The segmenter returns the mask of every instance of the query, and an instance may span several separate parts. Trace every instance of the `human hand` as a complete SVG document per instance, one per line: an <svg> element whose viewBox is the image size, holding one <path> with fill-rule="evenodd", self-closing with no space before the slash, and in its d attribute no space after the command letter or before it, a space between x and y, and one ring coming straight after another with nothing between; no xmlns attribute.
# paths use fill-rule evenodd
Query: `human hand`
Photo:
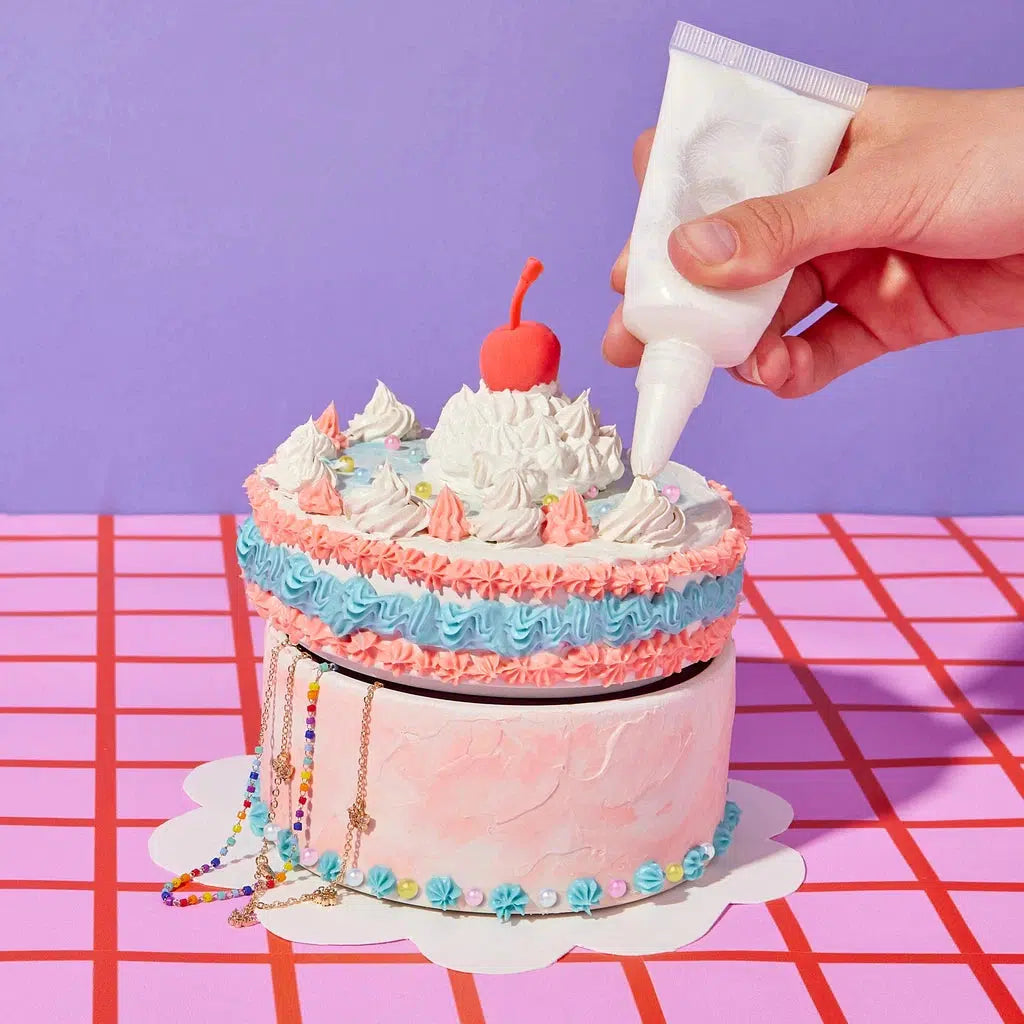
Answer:
<svg viewBox="0 0 1024 1024"><path fill-rule="evenodd" d="M666 241L673 266L693 283L718 288L744 288L766 282L796 268L777 312L749 358L730 373L788 399L810 394L843 374L883 354L941 338L1024 325L1024 89L962 91L880 87L870 89L861 110L852 121L831 173L818 183L777 196L752 199L676 229ZM638 366L643 346L623 327L621 304L613 314L602 344L606 360L618 366ZM652 129L640 136L634 148L634 171L642 184L653 137ZM827 301L837 305L799 335L785 333ZM628 245L612 267L612 288L624 292Z"/></svg>

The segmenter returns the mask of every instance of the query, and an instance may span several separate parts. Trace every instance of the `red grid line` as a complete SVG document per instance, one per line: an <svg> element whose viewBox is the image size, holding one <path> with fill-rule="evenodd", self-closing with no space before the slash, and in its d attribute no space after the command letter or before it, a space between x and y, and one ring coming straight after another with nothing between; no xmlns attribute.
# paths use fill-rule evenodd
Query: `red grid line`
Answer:
<svg viewBox="0 0 1024 1024"><path fill-rule="evenodd" d="M744 592L789 663L839 750L873 811L919 882L923 884L938 882L938 877L908 828L898 817L888 797L865 760L861 751L845 723L834 709L827 694L807 664L803 662L795 644L783 625L773 613L751 577L744 579ZM947 891L929 884L926 892L935 910L957 949L962 953L981 953L980 946ZM971 966L979 982L1004 1021L1011 1021L1017 1005L1003 982L990 963L971 960Z"/></svg>
<svg viewBox="0 0 1024 1024"><path fill-rule="evenodd" d="M116 1024L118 1011L117 872L116 793L116 732L115 605L113 572L114 558L113 522L110 516L101 516L98 522L97 551L98 570L96 626L97 630L95 791L94 872L97 883L94 898L94 940L93 1013L96 1024Z"/></svg>
<svg viewBox="0 0 1024 1024"><path fill-rule="evenodd" d="M251 752L257 744L260 726L261 709L254 663L255 657L249 621L249 614L240 575L235 568L235 522L232 516L224 515L220 517L225 574L227 579L238 682L239 702L242 713L246 750ZM270 951L272 983L278 1020L301 1024L301 1013L293 948L291 943L268 931L267 936Z"/></svg>
<svg viewBox="0 0 1024 1024"><path fill-rule="evenodd" d="M814 712L822 719L844 760L734 762L733 769L780 770L845 768L851 770L879 820L797 819L791 829L871 829L887 831L913 871L915 880L805 883L804 892L920 892L930 899L957 948L957 953L814 953L788 901L776 901L768 910L786 945L786 950L680 951L634 959L577 951L565 957L566 962L620 964L643 1022L665 1020L646 962L768 962L793 964L824 1021L846 1020L821 968L825 964L883 964L892 962L966 965L971 969L1005 1021L1022 1018L992 965L1024 963L1024 954L985 954L949 896L950 892L1024 892L1024 882L940 881L914 840L911 829L999 829L1024 827L1024 818L900 822L873 772L880 767L999 765L1021 792L1024 768L981 715L1022 716L1024 709L974 707L953 681L946 667L961 665L1020 666L1024 659L937 659L913 625L928 622L1013 623L1024 617L1024 600L973 539L951 520L941 520L951 544L960 544L978 567L978 572L874 573L864 559L851 559L853 574L757 576L757 581L781 579L820 582L832 579L860 580L889 599L881 616L774 615L766 602L752 606L779 646L781 657L742 657L743 664L789 664L811 703L739 706L739 714ZM234 567L235 517L222 516L219 536L114 534L112 519L100 517L95 536L55 535L31 539L95 542L99 559L96 573L0 573L0 578L96 578L98 595L97 612L37 612L37 616L96 615L98 644L96 656L3 655L0 663L96 663L98 694L95 708L29 706L0 708L0 713L96 715L96 760L0 760L0 766L96 768L96 818L57 819L26 817L0 818L0 825L58 825L96 828L96 881L0 880L0 889L93 891L95 907L96 950L0 952L2 960L84 960L94 962L95 1000L108 1014L95 1019L117 1021L116 974L118 961L181 963L258 963L270 966L279 1021L299 1022L296 963L428 963L419 953L316 952L298 954L285 942L263 954L126 953L117 951L116 900L119 892L153 892L151 883L116 882L116 827L151 828L159 821L116 817L113 794L116 768L191 768L193 761L118 761L114 749L115 715L241 716L249 748L256 740L251 724L260 713L250 616ZM230 610L188 611L131 609L119 613L114 607L113 582L115 578L218 578L220 573L114 573L114 539L222 542L230 598ZM864 758L838 713L846 710L926 713L964 718L989 749L991 757ZM118 664L235 664L238 677L239 708L117 708L113 674ZM117 656L113 645L117 615L178 615L230 616L235 655L220 657ZM949 706L832 702L814 677L814 665L894 666L923 664L953 703ZM889 579L946 579L988 578L1009 602L1016 616L917 617L904 615L880 582ZM842 622L893 621L915 652L914 658L801 658L784 623L810 620ZM821 517L827 532L812 534L759 534L758 539L798 540L832 538L850 555L855 537L942 540L933 533L850 533L831 517ZM484 1014L472 975L448 974L460 1020L483 1024ZM0 539L20 542L31 538L5 536ZM878 795L889 807L879 814ZM106 983L112 965L114 987ZM747 590L759 593L753 580ZM837 730L848 738L838 743Z"/></svg>

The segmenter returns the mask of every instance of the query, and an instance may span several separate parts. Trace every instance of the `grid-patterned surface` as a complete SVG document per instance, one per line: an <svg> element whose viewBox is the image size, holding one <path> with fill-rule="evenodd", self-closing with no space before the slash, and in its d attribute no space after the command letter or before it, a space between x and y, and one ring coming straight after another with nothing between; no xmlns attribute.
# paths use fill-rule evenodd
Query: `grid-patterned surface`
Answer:
<svg viewBox="0 0 1024 1024"><path fill-rule="evenodd" d="M956 520L802 515L756 517L744 612L736 633L741 662L733 773L787 796L798 816L787 838L807 858L808 881L798 894L765 906L732 908L707 937L679 952L638 959L574 952L547 971L508 977L466 976L429 964L407 943L345 949L294 946L258 930L232 931L220 906L167 911L155 896L162 878L145 853L150 829L188 807L180 782L190 766L253 747L257 725L260 624L250 616L233 567L234 517L1 517L0 523L0 1002L29 1020L57 1022L324 1022L339 1019L368 1022L673 1022L986 1022L1024 1020L1024 609L1024 518Z"/></svg>

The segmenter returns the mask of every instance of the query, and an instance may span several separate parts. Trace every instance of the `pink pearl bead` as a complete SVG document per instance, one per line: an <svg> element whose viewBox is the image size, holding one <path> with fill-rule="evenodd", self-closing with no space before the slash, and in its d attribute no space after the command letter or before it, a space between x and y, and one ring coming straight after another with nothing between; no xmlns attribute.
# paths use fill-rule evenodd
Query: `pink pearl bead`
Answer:
<svg viewBox="0 0 1024 1024"><path fill-rule="evenodd" d="M599 492L596 486L592 485L586 490L584 495L587 499L591 499L596 498Z"/></svg>
<svg viewBox="0 0 1024 1024"><path fill-rule="evenodd" d="M384 445L387 450L392 451L397 451L400 447L401 443L399 438L395 435L392 434L387 436L384 440Z"/></svg>
<svg viewBox="0 0 1024 1024"><path fill-rule="evenodd" d="M670 484L662 488L662 493L667 500L674 503L680 498L680 489L678 486Z"/></svg>
<svg viewBox="0 0 1024 1024"><path fill-rule="evenodd" d="M471 888L465 892L465 900L468 906L475 907L480 906L484 900L484 892L478 888Z"/></svg>
<svg viewBox="0 0 1024 1024"><path fill-rule="evenodd" d="M625 895L628 887L626 882L621 879L615 879L608 882L607 891L611 897L617 899Z"/></svg>
<svg viewBox="0 0 1024 1024"><path fill-rule="evenodd" d="M306 847L301 851L300 858L300 863L306 867L312 867L317 863L319 856L318 852L314 849L310 847Z"/></svg>

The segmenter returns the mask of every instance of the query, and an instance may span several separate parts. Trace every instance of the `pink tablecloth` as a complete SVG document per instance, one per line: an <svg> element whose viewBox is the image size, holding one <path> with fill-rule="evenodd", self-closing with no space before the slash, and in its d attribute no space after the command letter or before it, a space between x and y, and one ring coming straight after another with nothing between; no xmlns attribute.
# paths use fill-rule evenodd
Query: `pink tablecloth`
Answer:
<svg viewBox="0 0 1024 1024"><path fill-rule="evenodd" d="M808 860L808 883L795 895L767 906L732 908L705 939L676 953L634 960L574 952L549 970L518 976L464 976L427 963L409 944L341 949L293 946L257 930L227 928L223 906L166 911L156 896L162 877L147 859L146 839L153 826L189 807L180 785L189 766L251 748L258 722L259 622L251 617L233 569L234 517L0 517L0 1002L12 1020L168 1024L394 1022L645 1024L847 1021L851 1024L1021 1021L1024 973L1024 518L959 520L796 515L756 517L744 613L736 633L741 663L733 774L784 794L797 810L788 839Z"/></svg>

